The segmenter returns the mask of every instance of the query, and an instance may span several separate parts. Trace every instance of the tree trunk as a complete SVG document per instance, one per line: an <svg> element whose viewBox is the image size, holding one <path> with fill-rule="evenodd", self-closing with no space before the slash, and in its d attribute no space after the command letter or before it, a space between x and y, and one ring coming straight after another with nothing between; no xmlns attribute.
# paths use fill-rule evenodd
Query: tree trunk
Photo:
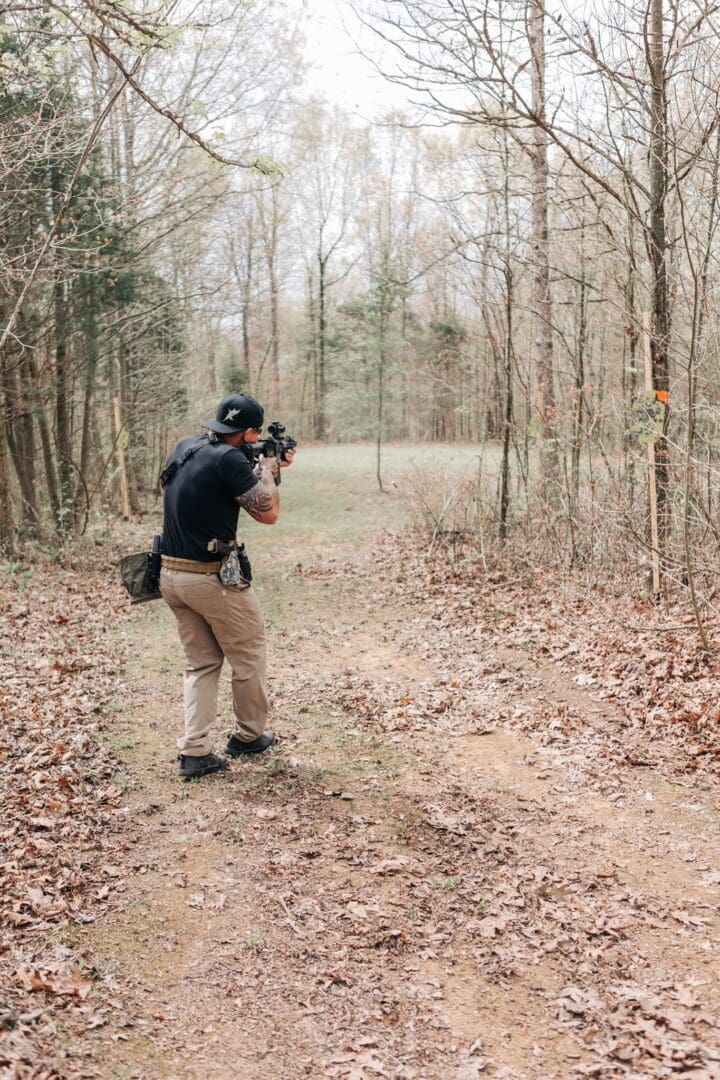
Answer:
<svg viewBox="0 0 720 1080"><path fill-rule="evenodd" d="M575 395L573 425L573 439L571 459L571 492L573 505L571 512L577 507L580 488L580 462L582 446L582 433L584 417L585 391L585 355L587 331L587 283L585 275L584 222L581 226L580 275L578 302L578 328L575 371Z"/></svg>
<svg viewBox="0 0 720 1080"><path fill-rule="evenodd" d="M269 233L266 237L266 254L268 277L270 292L270 329L271 333L270 348L270 363L272 386L272 403L277 415L281 415L283 411L282 393L279 366L279 291L277 277L277 240L278 218L278 188L276 184L272 189L271 196L271 208L272 214Z"/></svg>
<svg viewBox="0 0 720 1080"><path fill-rule="evenodd" d="M533 111L537 119L532 134L531 152L532 194L532 213L531 218L533 263L532 298L534 325L533 356L535 364L540 442L540 463L544 497L549 506L557 505L559 493L559 457L558 453L552 329L552 307L550 285L548 207L549 168L548 161L548 137L545 130L545 37L543 0L529 0L528 21L531 64Z"/></svg>
<svg viewBox="0 0 720 1080"><path fill-rule="evenodd" d="M6 366L4 373L4 397L8 414L7 435L7 444L18 480L22 502L22 519L24 527L33 535L37 535L40 522L35 471L36 454L33 415L27 396L32 387L27 364L28 349L22 359L16 358L20 371L20 385L17 384L14 368Z"/></svg>
<svg viewBox="0 0 720 1080"><path fill-rule="evenodd" d="M627 344L627 352L623 349L622 389L625 414L630 416L630 410L635 403L638 371L637 366L638 362L637 349L639 337L638 327L639 319L636 309L636 273L634 217L628 213L628 233L627 242L629 251L627 274L624 285L624 301L627 324L626 334ZM624 468L627 479L628 506L634 505L635 489L635 458L631 448L631 436L627 433L627 423L624 424L623 443Z"/></svg>
<svg viewBox="0 0 720 1080"><path fill-rule="evenodd" d="M504 385L504 409L502 433L502 450L501 467L499 539L503 543L507 536L507 526L510 496L510 446L513 421L513 393L512 370L513 348L513 319L514 285L512 269L506 257L504 269L505 287L505 338L503 351Z"/></svg>
<svg viewBox="0 0 720 1080"><path fill-rule="evenodd" d="M55 370L55 418L54 433L57 456L57 467L59 504L58 527L61 534L68 534L72 528L73 498L72 443L70 412L70 379L68 349L68 318L66 289L60 255L56 253L54 263L53 298ZM50 191L53 213L57 218L63 201L64 181L61 168L56 162L50 166Z"/></svg>
<svg viewBox="0 0 720 1080"><path fill-rule="evenodd" d="M140 513L142 508L140 499L141 479L135 458L135 452L141 441L141 434L133 422L134 416L133 386L134 382L132 349L121 338L119 352L119 393L122 423L126 429L128 438L126 457L128 492L131 511L136 514Z"/></svg>
<svg viewBox="0 0 720 1080"><path fill-rule="evenodd" d="M51 513L56 530L60 530L60 502L51 433L45 405L40 405L42 391L38 372L33 350L28 350L27 359L30 381L38 406L36 417L40 435L47 490Z"/></svg>
<svg viewBox="0 0 720 1080"><path fill-rule="evenodd" d="M57 452L57 469L59 485L60 531L66 533L71 530L72 522L73 491L72 476L72 453L70 419L69 384L65 290L65 285L56 266L55 279L53 288L54 304L55 364L55 440Z"/></svg>
<svg viewBox="0 0 720 1080"><path fill-rule="evenodd" d="M318 400L317 345L316 307L312 269L307 267L307 315L308 337L306 358L307 362L305 378L310 382L310 386L308 402L308 428L314 437L316 430L316 413Z"/></svg>
<svg viewBox="0 0 720 1080"><path fill-rule="evenodd" d="M5 395L1 385L0 388L0 551L6 554L12 554L14 550L15 537L14 532L14 522L10 497L10 478L6 436L7 428L7 419Z"/></svg>
<svg viewBox="0 0 720 1080"><path fill-rule="evenodd" d="M268 250L267 263L270 292L270 362L272 386L272 403L277 415L281 415L283 410L282 405L280 372L279 367L279 329L277 272L276 270L275 227L273 223L272 242Z"/></svg>
<svg viewBox="0 0 720 1080"><path fill-rule="evenodd" d="M254 374L251 359L250 336L251 307L253 274L253 255L252 218L248 232L244 273L242 284L241 318L242 326L242 358L248 381L248 392L252 395L256 393Z"/></svg>
<svg viewBox="0 0 720 1080"><path fill-rule="evenodd" d="M315 412L315 437L320 440L325 439L326 431L325 400L326 396L326 280L326 261L320 251L318 257L318 327L317 350L317 396Z"/></svg>
<svg viewBox="0 0 720 1080"><path fill-rule="evenodd" d="M649 154L650 160L650 204L649 208L650 240L650 256L652 276L652 321L651 350L653 390L667 393L669 389L669 348L670 318L667 267L668 245L666 227L666 206L668 166L666 77L664 63L665 57L663 0L651 0L648 51L651 81L651 128ZM655 446L658 508L658 531L661 556L665 553L669 534L669 448L666 435L668 414L666 407L664 431Z"/></svg>
<svg viewBox="0 0 720 1080"><path fill-rule="evenodd" d="M79 477L75 495L75 513L78 518L86 498L86 492L89 485L89 468L91 457L91 424L94 401L97 360L97 331L94 315L88 321L86 344L87 354L84 384L84 395L80 453Z"/></svg>
<svg viewBox="0 0 720 1080"><path fill-rule="evenodd" d="M380 492L384 492L384 487L382 479L382 444L384 416L383 412L384 404L384 385L386 358L386 330L387 314L381 307L379 322L378 363L377 427L376 446L376 476Z"/></svg>

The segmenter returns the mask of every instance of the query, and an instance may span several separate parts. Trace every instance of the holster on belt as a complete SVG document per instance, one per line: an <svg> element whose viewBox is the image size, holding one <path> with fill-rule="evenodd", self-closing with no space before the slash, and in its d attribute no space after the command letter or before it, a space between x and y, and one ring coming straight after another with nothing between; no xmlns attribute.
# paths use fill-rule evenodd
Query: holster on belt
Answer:
<svg viewBox="0 0 720 1080"><path fill-rule="evenodd" d="M224 584L243 588L249 586L252 580L252 568L243 543L238 545L236 541L225 542L218 539L214 539L208 542L208 551L212 553L217 552L223 556L220 572L220 579Z"/></svg>

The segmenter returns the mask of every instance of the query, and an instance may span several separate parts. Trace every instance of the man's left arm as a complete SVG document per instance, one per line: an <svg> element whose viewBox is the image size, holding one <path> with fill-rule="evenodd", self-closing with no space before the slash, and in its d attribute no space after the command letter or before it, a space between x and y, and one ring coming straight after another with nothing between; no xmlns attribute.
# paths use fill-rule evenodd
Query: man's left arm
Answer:
<svg viewBox="0 0 720 1080"><path fill-rule="evenodd" d="M277 470L277 462L273 459L260 458L256 471L257 479L255 485L242 495L236 496L236 500L245 511L258 522L265 524L274 524L279 516L279 493L275 480L275 474Z"/></svg>

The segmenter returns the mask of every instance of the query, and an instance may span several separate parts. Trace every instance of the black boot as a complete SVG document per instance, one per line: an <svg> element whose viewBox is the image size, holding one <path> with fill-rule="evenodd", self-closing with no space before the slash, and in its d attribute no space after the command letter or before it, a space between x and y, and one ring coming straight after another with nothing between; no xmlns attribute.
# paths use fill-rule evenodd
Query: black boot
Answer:
<svg viewBox="0 0 720 1080"><path fill-rule="evenodd" d="M188 779L199 777L216 772L227 767L227 759L211 753L202 756L180 755L180 776Z"/></svg>
<svg viewBox="0 0 720 1080"><path fill-rule="evenodd" d="M275 734L271 731L267 731L255 739L250 741L244 741L231 734L224 752L233 757L239 757L246 754L256 754L262 752L275 743Z"/></svg>

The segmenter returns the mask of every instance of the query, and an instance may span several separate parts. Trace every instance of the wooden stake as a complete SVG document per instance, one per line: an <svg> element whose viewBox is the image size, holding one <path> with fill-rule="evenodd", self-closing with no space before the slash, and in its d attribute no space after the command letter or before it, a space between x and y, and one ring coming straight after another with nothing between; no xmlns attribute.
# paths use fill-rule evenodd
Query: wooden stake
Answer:
<svg viewBox="0 0 720 1080"><path fill-rule="evenodd" d="M130 513L128 486L125 456L125 449L127 442L127 433L123 428L121 420L120 401L116 396L113 401L117 451L119 464L120 489L122 505L122 511L124 518L129 519Z"/></svg>
<svg viewBox="0 0 720 1080"><path fill-rule="evenodd" d="M657 498L656 466L655 453L655 441L653 436L648 443L649 485L650 505L652 560L652 584L654 599L658 600L660 593L660 567ZM651 335L651 321L649 312L644 312L643 317L643 343L645 378L645 389L654 398L654 390L652 374Z"/></svg>

